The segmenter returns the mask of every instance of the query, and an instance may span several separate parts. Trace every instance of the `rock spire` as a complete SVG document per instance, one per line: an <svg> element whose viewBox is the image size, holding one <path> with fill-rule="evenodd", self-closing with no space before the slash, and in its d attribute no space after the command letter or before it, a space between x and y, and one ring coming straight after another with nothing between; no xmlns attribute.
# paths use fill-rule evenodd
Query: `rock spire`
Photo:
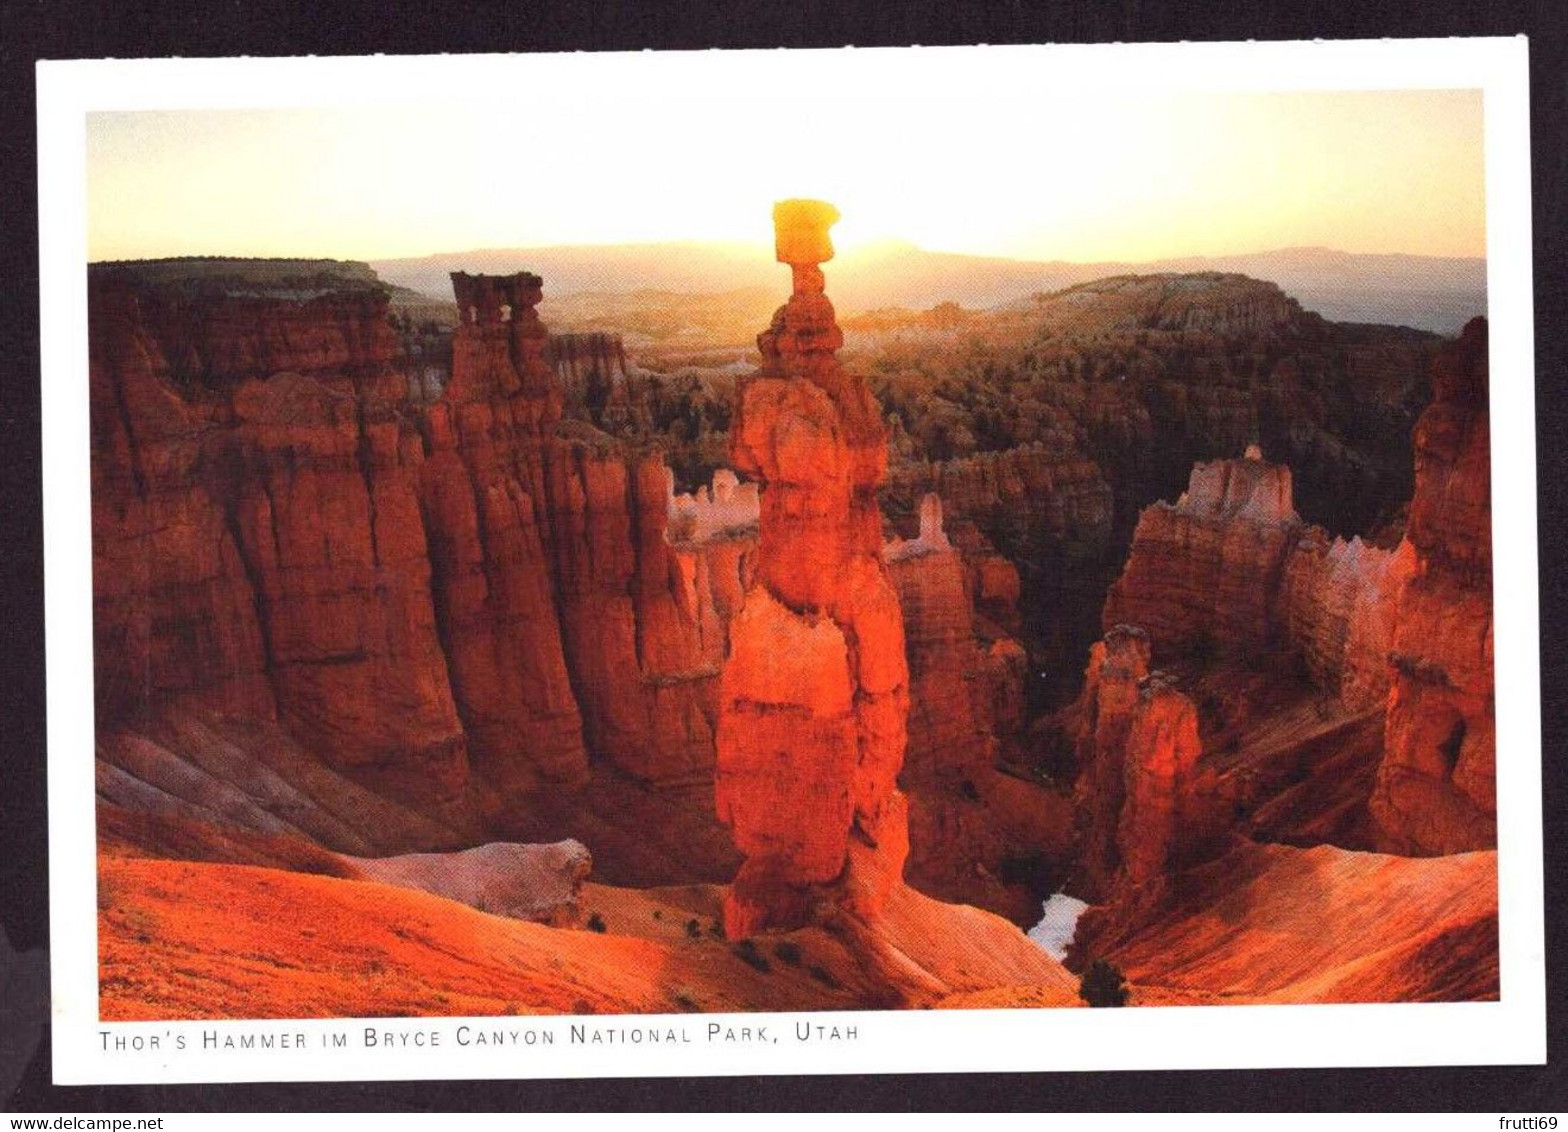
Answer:
<svg viewBox="0 0 1568 1132"><path fill-rule="evenodd" d="M757 566L731 630L731 648L721 681L715 802L745 859L725 907L726 930L733 939L768 929L789 929L837 908L871 920L901 876L908 848L905 800L895 786L905 750L908 678L900 603L881 559L881 523L875 493L887 467L886 432L875 401L863 380L843 372L835 353L843 341L819 266L834 255L828 232L839 212L822 201L791 200L774 207L778 259L793 269L794 291L758 339L763 365L739 387L731 453L736 470L762 484Z"/></svg>

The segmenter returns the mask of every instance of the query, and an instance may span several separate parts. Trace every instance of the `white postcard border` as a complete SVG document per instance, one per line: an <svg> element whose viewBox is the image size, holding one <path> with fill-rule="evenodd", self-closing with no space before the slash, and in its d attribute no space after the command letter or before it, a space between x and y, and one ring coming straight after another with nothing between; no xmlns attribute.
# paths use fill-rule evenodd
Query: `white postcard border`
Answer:
<svg viewBox="0 0 1568 1132"><path fill-rule="evenodd" d="M38 85L43 464L54 1075L59 1084L1042 1070L1225 1068L1543 1063L1546 1049L1527 48L1522 38L1493 39L532 55L40 62ZM1053 93L1063 114L1087 91L1481 89L1484 99L1488 286L1491 341L1501 1000L1496 1003L1182 1007L1112 1010L1020 1010L460 1019L99 1023L97 997L86 280L86 114L108 110L386 105L427 100L430 90L460 91L463 99L581 79L591 69L596 95L631 97L648 82L696 98L769 83L898 91L932 78ZM460 1045L463 1028L533 1032L535 1045ZM707 1040L710 1023L724 1030L765 1025L774 1041L741 1045ZM365 1029L436 1040L437 1045L364 1046ZM854 1038L797 1040L796 1024L855 1030ZM674 1029L692 1041L648 1043L647 1031ZM224 1050L222 1039L248 1036L256 1048ZM275 1048L282 1035L304 1035L301 1047ZM573 1042L574 1026L602 1040Z"/></svg>

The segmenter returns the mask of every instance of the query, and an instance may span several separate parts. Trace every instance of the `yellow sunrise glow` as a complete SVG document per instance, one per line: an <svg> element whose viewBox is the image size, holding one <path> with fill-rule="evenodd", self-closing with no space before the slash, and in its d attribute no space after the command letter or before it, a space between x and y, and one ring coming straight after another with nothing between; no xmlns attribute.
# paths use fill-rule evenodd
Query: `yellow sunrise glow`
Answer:
<svg viewBox="0 0 1568 1132"><path fill-rule="evenodd" d="M88 120L89 250L92 260L207 254L375 259L484 248L699 240L771 245L770 206L776 199L804 195L832 200L845 216L832 235L841 253L890 237L935 250L1031 259L1136 260L1321 245L1354 252L1485 255L1481 100L1478 92L1218 93L1095 95L1070 104L1030 105L971 91L938 95L837 98L715 93L713 98L558 98L527 111L502 103L429 102L370 108L93 114Z"/></svg>

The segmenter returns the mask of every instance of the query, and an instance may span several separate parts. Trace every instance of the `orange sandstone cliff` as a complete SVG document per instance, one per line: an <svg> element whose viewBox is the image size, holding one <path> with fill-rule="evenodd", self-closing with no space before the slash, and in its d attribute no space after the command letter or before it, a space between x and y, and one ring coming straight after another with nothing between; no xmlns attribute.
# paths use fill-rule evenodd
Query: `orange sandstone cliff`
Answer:
<svg viewBox="0 0 1568 1132"><path fill-rule="evenodd" d="M1323 711L1377 712L1384 718L1381 755L1366 808L1373 825L1365 840L1392 851L1423 854L1457 852L1495 846L1495 715L1493 691L1489 443L1485 322L1477 319L1435 356L1432 368L1433 402L1417 423L1415 490L1404 540L1391 550L1301 525L1292 508L1289 470L1263 461L1254 450L1245 458L1197 466L1187 492L1175 506L1157 503L1143 512L1125 570L1106 599L1104 623L1136 625L1147 632L1156 659L1207 663L1241 661L1284 674L1297 666L1340 706Z"/></svg>
<svg viewBox="0 0 1568 1132"><path fill-rule="evenodd" d="M1416 427L1416 482L1404 548L1414 562L1398 594L1391 656L1393 689L1388 701L1385 752L1372 798L1372 810L1382 836L1395 851L1444 854L1496 845L1496 750L1491 569L1491 501L1487 326L1477 318L1433 362L1434 399Z"/></svg>
<svg viewBox="0 0 1568 1132"><path fill-rule="evenodd" d="M507 790L581 783L596 760L651 781L708 773L723 638L706 589L739 590L738 556L696 562L669 545L669 476L658 459L627 453L605 436L560 422L562 395L535 309L542 285L535 275L453 277L462 319L453 337L451 374L436 397L400 355L381 292L332 290L307 300L168 290L106 268L90 276L96 680L104 724L111 730L150 708L277 721L320 759L409 795L450 800L462 792L471 767Z"/></svg>
<svg viewBox="0 0 1568 1132"><path fill-rule="evenodd" d="M759 338L763 366L740 386L732 440L735 466L761 483L760 539L754 576L730 631L730 650L721 685L717 746L717 805L745 859L724 907L726 930L733 937L804 923L822 898L870 919L878 913L889 889L899 884L908 847L905 802L895 783L904 758L909 689L900 606L881 559L882 531L875 491L886 467L886 435L879 411L863 381L842 371L835 356L842 340L819 265L833 256L827 229L839 218L836 209L822 202L786 201L775 207L778 259L793 268L794 292Z"/></svg>
<svg viewBox="0 0 1568 1132"><path fill-rule="evenodd" d="M1082 891L1101 902L1078 925L1077 957L1108 956L1144 986L1326 1001L1384 998L1488 998L1496 995L1495 719L1492 684L1486 333L1479 319L1433 361L1434 401L1418 422L1416 488L1404 541L1390 550L1300 525L1291 506L1289 472L1257 457L1198 466L1180 503L1145 510L1125 572L1106 600L1106 639L1093 647L1083 694L1062 717L1081 766L1077 796ZM1264 921L1293 935L1306 929L1306 905L1325 908L1381 895L1374 922L1321 924L1307 966L1279 952ZM1189 675L1190 699L1149 668L1156 657Z"/></svg>
<svg viewBox="0 0 1568 1132"><path fill-rule="evenodd" d="M1290 549L1302 527L1292 505L1290 469L1264 461L1255 447L1242 459L1197 464L1187 489L1175 505L1155 503L1141 513L1125 570L1107 595L1103 616L1106 629L1117 624L1135 624L1149 633L1157 655L1200 646L1255 653L1272 644L1271 602Z"/></svg>

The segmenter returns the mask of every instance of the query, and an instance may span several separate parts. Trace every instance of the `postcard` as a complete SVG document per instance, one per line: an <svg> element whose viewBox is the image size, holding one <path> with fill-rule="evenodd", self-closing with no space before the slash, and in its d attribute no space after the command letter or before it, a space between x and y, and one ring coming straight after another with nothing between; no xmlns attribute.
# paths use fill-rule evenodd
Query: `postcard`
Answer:
<svg viewBox="0 0 1568 1132"><path fill-rule="evenodd" d="M54 1067L59 1084L1524 1063L1546 1056L1526 42L1523 39L39 63L39 105Z"/></svg>

